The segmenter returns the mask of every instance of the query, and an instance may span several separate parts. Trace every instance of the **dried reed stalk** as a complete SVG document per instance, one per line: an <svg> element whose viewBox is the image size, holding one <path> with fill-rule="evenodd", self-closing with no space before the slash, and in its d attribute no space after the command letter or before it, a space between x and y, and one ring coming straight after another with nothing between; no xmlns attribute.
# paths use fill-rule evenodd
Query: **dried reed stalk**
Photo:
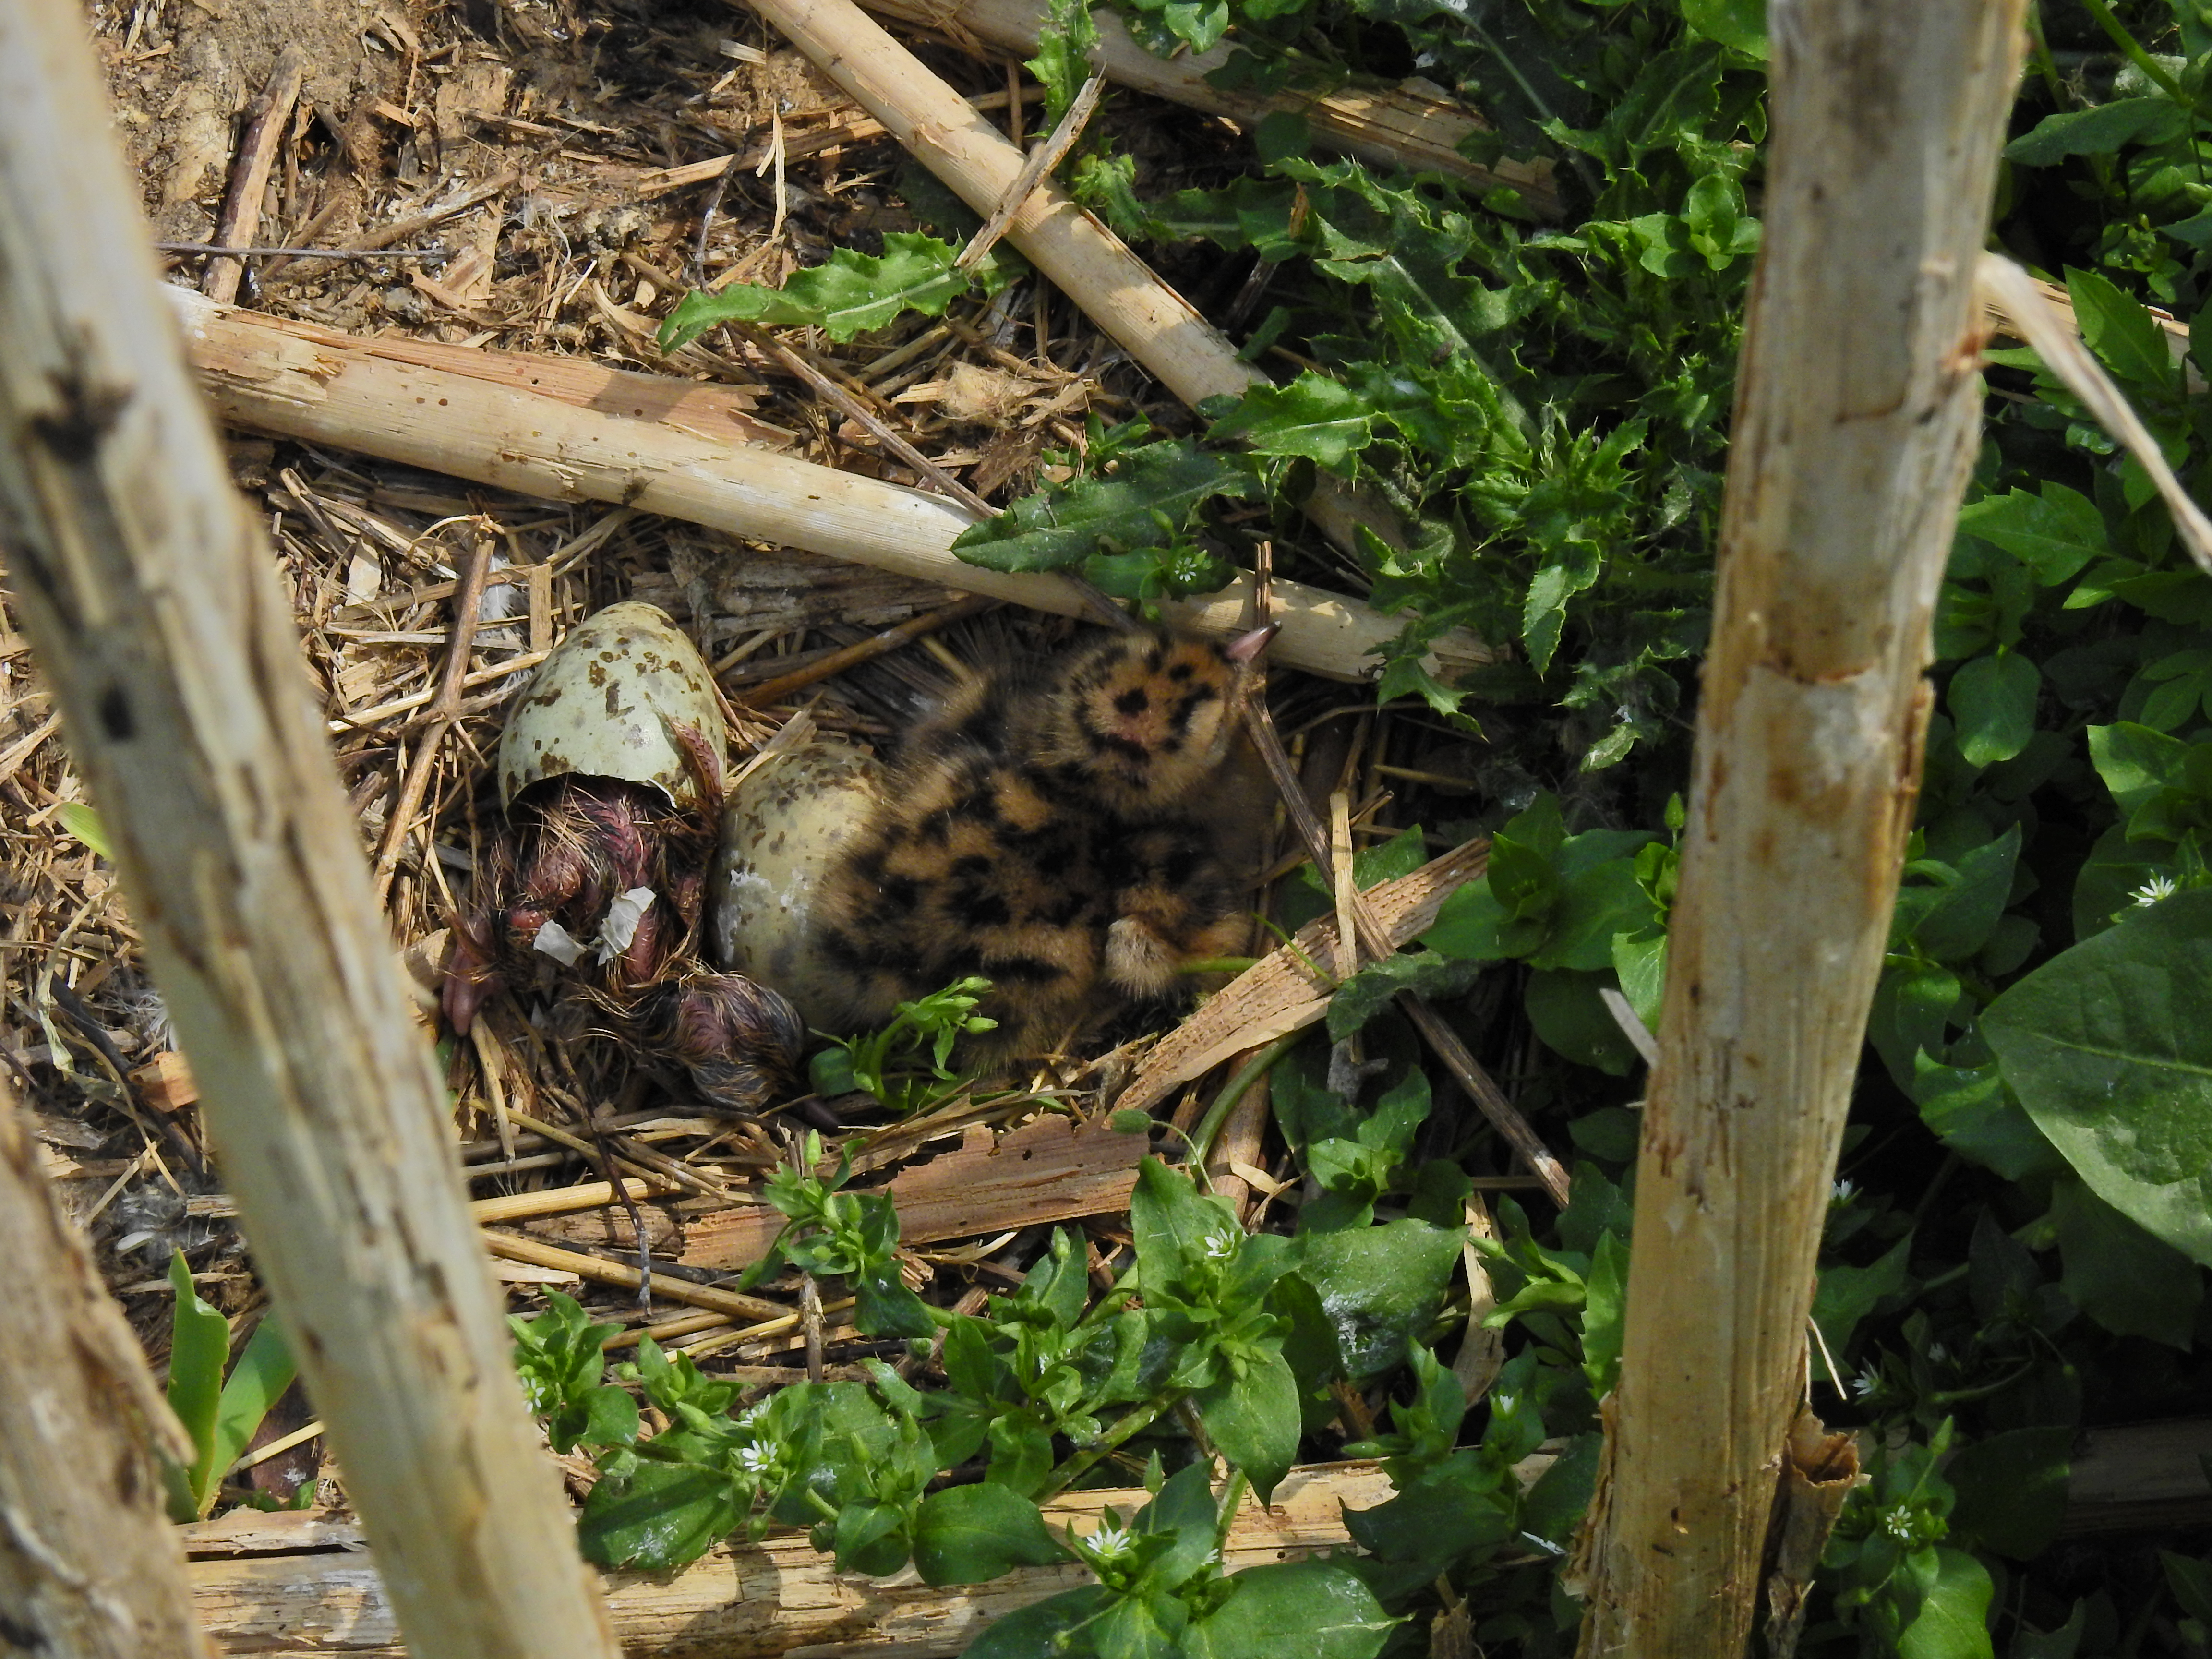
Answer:
<svg viewBox="0 0 2212 1659"><path fill-rule="evenodd" d="M1055 576L1003 574L963 562L950 552L951 541L973 521L966 511L939 496L845 472L653 417L585 407L531 392L523 378L499 366L509 355L480 351L481 373L403 360L384 345L308 325L219 309L183 289L170 290L186 316L191 354L219 416L237 425L353 449L539 497L617 501L757 539L820 553L1063 615L1088 614L1077 586ZM1273 613L1284 629L1270 650L1277 662L1342 680L1370 678L1377 668L1373 653L1396 635L1400 625L1356 600L1278 580ZM1162 607L1178 624L1224 636L1243 629L1251 579L1243 576L1221 592ZM1469 634L1456 629L1433 642L1428 665L1448 680L1497 654Z"/></svg>
<svg viewBox="0 0 2212 1659"><path fill-rule="evenodd" d="M440 1656L612 1656L606 1618L512 1372L498 1301L455 1169L442 1079L409 1007L300 659L294 618L259 532L243 508L183 364L76 11L30 0L0 0L0 518L25 630L58 700L71 751L105 817L135 922L205 1097L201 1106L315 1404L325 1419L417 1659Z"/></svg>
<svg viewBox="0 0 2212 1659"><path fill-rule="evenodd" d="M0 1512L9 1516L9 1542L0 1549L0 1601L9 1650L72 1656L74 1659L213 1659L193 1615L179 1537L162 1513L156 1451L188 1462L191 1450L153 1382L132 1333L103 1287L82 1240L63 1217L39 1169L37 1151L9 1088L0 1083L0 1257L10 1265L10 1290L0 1310Z"/></svg>
<svg viewBox="0 0 2212 1659"><path fill-rule="evenodd" d="M1223 43L1207 52L1162 58L1133 41L1117 15L1102 8L1093 14L1100 40L1090 60L1114 82L1251 126L1273 111L1302 115L1320 143L1382 166L1443 173L1480 188L1509 185L1539 217L1555 220L1564 213L1548 161L1504 159L1488 167L1467 160L1457 147L1487 125L1465 106L1412 84L1392 88L1342 88L1321 94L1286 88L1263 96L1222 91L1204 77L1229 61L1234 48ZM917 25L972 37L1021 57L1035 53L1045 14L1036 0L865 0L870 9Z"/></svg>
<svg viewBox="0 0 2212 1659"><path fill-rule="evenodd" d="M1694 777L1656 1069L1642 1132L1622 1377L1609 1406L1606 1462L1580 1551L1589 1605L1580 1653L1707 1659L1742 1650L1788 1431L1805 1385L1804 1340L1821 1224L1915 803L1929 695L1930 618L1979 424L1975 273L2021 40L2021 0L1775 0L1769 11L1774 92L1765 235L1750 303L1720 551L1717 620L1696 729Z"/></svg>

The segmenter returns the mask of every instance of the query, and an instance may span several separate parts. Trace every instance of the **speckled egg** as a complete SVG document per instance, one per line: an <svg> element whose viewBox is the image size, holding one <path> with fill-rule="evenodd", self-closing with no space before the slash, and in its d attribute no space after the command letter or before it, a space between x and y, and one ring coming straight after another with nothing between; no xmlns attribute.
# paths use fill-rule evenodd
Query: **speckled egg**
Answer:
<svg viewBox="0 0 2212 1659"><path fill-rule="evenodd" d="M826 870L869 818L883 786L883 768L866 752L837 741L820 741L769 763L738 786L728 805L711 880L710 945L721 966L758 980L783 994L817 1028L838 1018L847 995L820 957L814 902Z"/></svg>
<svg viewBox="0 0 2212 1659"><path fill-rule="evenodd" d="M509 716L500 745L499 769L502 803L511 805L520 791L543 780L572 775L611 778L655 787L678 807L697 805L701 791L685 757L684 738L703 744L719 773L723 753L721 719L709 670L693 643L656 606L628 601L603 609L574 628L540 665Z"/></svg>

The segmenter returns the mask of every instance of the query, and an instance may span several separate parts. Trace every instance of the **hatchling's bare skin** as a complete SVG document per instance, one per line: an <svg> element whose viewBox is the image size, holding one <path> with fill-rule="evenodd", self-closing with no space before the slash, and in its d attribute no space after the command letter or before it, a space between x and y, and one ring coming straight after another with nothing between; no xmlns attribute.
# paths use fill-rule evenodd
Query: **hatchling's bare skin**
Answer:
<svg viewBox="0 0 2212 1659"><path fill-rule="evenodd" d="M884 1023L897 1004L977 974L994 987L980 1010L1000 1023L985 1048L997 1054L1034 1054L1057 1047L1103 1005L1163 997L1187 981L1184 965L1242 948L1244 848L1230 846L1245 777L1234 763L1239 668L1212 642L1144 633L1104 637L1054 664L1008 665L976 677L914 732L888 776L875 815L848 844L822 884L817 922L826 994L805 1012L824 1030L851 1030Z"/></svg>

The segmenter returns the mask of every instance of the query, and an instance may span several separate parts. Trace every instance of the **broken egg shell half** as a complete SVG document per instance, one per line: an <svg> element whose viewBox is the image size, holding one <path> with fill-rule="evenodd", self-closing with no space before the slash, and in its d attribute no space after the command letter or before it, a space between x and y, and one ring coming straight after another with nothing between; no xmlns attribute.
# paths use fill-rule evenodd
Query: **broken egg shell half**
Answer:
<svg viewBox="0 0 2212 1659"><path fill-rule="evenodd" d="M572 775L617 779L655 787L677 806L697 805L700 790L671 727L686 727L701 735L719 763L723 751L721 717L709 669L695 646L658 607L627 601L601 610L574 627L538 667L509 715L500 744L499 773L502 804L510 807L521 791L544 780Z"/></svg>
<svg viewBox="0 0 2212 1659"><path fill-rule="evenodd" d="M855 746L823 740L771 761L739 784L726 808L711 882L710 947L720 966L781 991L817 1029L841 1030L851 997L842 974L823 960L817 905L825 873L853 837L866 826L880 797L884 772L876 759Z"/></svg>

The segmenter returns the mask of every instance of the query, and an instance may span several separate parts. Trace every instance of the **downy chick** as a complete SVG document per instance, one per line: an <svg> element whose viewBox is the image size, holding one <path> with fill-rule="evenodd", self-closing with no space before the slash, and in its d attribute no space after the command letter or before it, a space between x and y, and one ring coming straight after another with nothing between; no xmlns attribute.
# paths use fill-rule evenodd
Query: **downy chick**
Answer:
<svg viewBox="0 0 2212 1659"><path fill-rule="evenodd" d="M1002 1056L1048 1049L1115 1002L1162 999L1179 984L1186 963L1237 949L1245 928L1240 913L1245 848L1235 846L1237 702L1243 668L1224 647L1198 639L1146 633L1102 637L1058 664L1019 663L993 669L964 685L911 735L872 816L823 879L820 904L823 976L836 989L809 1017L831 1030L856 1030L889 1020L896 1006L973 974L994 986L979 1011L1000 1022L982 1049Z"/></svg>

